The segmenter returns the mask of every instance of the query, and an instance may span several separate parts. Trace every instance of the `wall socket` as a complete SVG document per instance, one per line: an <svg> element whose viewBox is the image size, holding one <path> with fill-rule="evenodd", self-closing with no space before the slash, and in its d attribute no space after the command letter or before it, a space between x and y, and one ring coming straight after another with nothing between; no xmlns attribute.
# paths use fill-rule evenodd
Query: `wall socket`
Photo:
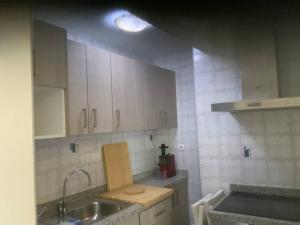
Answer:
<svg viewBox="0 0 300 225"><path fill-rule="evenodd" d="M244 146L243 149L243 156L246 158L250 158L251 156L251 148L249 147Z"/></svg>
<svg viewBox="0 0 300 225"><path fill-rule="evenodd" d="M73 153L79 153L79 149L78 144L74 143L70 143L69 148L70 146L70 151Z"/></svg>
<svg viewBox="0 0 300 225"><path fill-rule="evenodd" d="M184 144L178 144L178 148L180 151L184 151L185 147Z"/></svg>

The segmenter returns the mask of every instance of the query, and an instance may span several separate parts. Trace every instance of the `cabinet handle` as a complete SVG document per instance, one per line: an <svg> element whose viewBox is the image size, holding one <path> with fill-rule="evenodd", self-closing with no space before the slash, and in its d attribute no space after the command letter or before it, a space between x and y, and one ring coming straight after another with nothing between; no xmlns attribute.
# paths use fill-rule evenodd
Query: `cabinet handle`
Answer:
<svg viewBox="0 0 300 225"><path fill-rule="evenodd" d="M159 212L154 214L155 219L156 218L160 216L166 212L166 209L164 209L160 211Z"/></svg>
<svg viewBox="0 0 300 225"><path fill-rule="evenodd" d="M95 108L93 108L92 111L93 124L93 128L96 128L97 126L97 113L95 112L97 112Z"/></svg>
<svg viewBox="0 0 300 225"><path fill-rule="evenodd" d="M173 189L174 191L172 197L172 203L173 209L177 204L178 206L180 202L179 197L179 191L175 189Z"/></svg>
<svg viewBox="0 0 300 225"><path fill-rule="evenodd" d="M161 110L160 113L160 125L162 129L164 126L163 112Z"/></svg>
<svg viewBox="0 0 300 225"><path fill-rule="evenodd" d="M176 200L176 204L179 205L180 204L179 191L177 190L175 190Z"/></svg>
<svg viewBox="0 0 300 225"><path fill-rule="evenodd" d="M256 107L261 106L261 103L259 102L250 102L252 103L248 103L247 106L250 107Z"/></svg>
<svg viewBox="0 0 300 225"><path fill-rule="evenodd" d="M120 110L116 110L116 121L117 119L116 124L116 129L117 131L120 127L121 121L120 114Z"/></svg>
<svg viewBox="0 0 300 225"><path fill-rule="evenodd" d="M167 127L168 125L168 116L167 111L164 111L164 126Z"/></svg>
<svg viewBox="0 0 300 225"><path fill-rule="evenodd" d="M82 128L84 129L87 128L87 109L85 108L82 109L83 120L83 124Z"/></svg>
<svg viewBox="0 0 300 225"><path fill-rule="evenodd" d="M36 72L36 53L34 49L33 52L33 75L34 77L38 76Z"/></svg>

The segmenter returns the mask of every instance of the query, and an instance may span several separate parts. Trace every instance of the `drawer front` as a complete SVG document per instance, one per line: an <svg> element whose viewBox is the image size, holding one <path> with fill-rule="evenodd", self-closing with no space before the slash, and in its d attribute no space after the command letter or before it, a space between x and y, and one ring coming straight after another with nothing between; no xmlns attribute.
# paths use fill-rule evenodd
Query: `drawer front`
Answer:
<svg viewBox="0 0 300 225"><path fill-rule="evenodd" d="M140 213L140 225L169 225L171 224L171 220L172 204L170 197L169 199L165 200L160 203L159 203L151 208L144 211Z"/></svg>
<svg viewBox="0 0 300 225"><path fill-rule="evenodd" d="M139 220L138 215L136 215L134 216L121 221L118 223L116 224L119 225L139 225Z"/></svg>

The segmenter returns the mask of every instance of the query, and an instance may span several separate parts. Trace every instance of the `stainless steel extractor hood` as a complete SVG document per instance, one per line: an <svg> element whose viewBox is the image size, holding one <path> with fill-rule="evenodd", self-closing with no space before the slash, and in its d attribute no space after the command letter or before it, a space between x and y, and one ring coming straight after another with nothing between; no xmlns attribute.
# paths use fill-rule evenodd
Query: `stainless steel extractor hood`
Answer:
<svg viewBox="0 0 300 225"><path fill-rule="evenodd" d="M279 52L277 48L276 50L277 38L269 23L266 19L267 22L258 27L257 24L247 24L243 23L243 26L247 26L246 33L243 33L243 29L239 29L239 35L237 41L237 55L241 78L242 94L243 100L232 102L216 103L211 105L211 111L216 112L231 112L254 111L268 110L291 109L300 108L300 97L295 97L279 96L279 86L277 74L277 64L281 59L275 54Z"/></svg>
<svg viewBox="0 0 300 225"><path fill-rule="evenodd" d="M291 109L300 108L300 97L290 97L288 98L277 98L273 99L253 100L247 100L236 102L219 103L213 104L211 106L211 110L214 112L236 112L249 111L270 110Z"/></svg>

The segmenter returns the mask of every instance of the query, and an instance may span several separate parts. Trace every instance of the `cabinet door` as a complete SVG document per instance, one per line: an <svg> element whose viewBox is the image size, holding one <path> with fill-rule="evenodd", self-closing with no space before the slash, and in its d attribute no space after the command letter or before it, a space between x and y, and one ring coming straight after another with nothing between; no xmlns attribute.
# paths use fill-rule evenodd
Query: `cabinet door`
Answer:
<svg viewBox="0 0 300 225"><path fill-rule="evenodd" d="M126 219L122 220L120 220L120 222L115 223L118 225L139 225L139 220L138 215L136 215L134 216L132 218L132 216Z"/></svg>
<svg viewBox="0 0 300 225"><path fill-rule="evenodd" d="M183 181L185 182L182 182L168 187L174 189L175 192L173 204L172 219L172 225L189 225L189 211L188 196L187 181Z"/></svg>
<svg viewBox="0 0 300 225"><path fill-rule="evenodd" d="M63 29L34 19L33 32L33 57L34 55L33 64L34 85L55 87L66 88L67 86L67 44L66 31Z"/></svg>
<svg viewBox="0 0 300 225"><path fill-rule="evenodd" d="M77 135L84 134L88 133L88 119L87 96L87 87L86 64L86 52L85 45L69 40L68 43L68 83L69 81L68 90L68 110L69 132L70 135Z"/></svg>
<svg viewBox="0 0 300 225"><path fill-rule="evenodd" d="M164 93L163 86L161 82L160 83L161 76L160 72L162 71L158 68L150 65L145 64L143 67L144 81L144 99L143 103L144 107L145 129L158 129L163 127L162 101L162 96Z"/></svg>
<svg viewBox="0 0 300 225"><path fill-rule="evenodd" d="M144 211L140 213L140 225L171 225L171 214L172 210L171 199L168 199L164 201L160 203L159 203L151 208Z"/></svg>
<svg viewBox="0 0 300 225"><path fill-rule="evenodd" d="M161 71L161 77L160 79L162 91L162 95L161 99L162 103L162 109L161 109L163 116L162 114L163 120L163 128L177 128L177 113L176 92L176 88L175 73L172 71L160 69Z"/></svg>
<svg viewBox="0 0 300 225"><path fill-rule="evenodd" d="M93 47L87 46L87 66L88 88L88 94L89 116L89 133L98 133L113 132L112 102L112 82L111 78L110 57L110 52Z"/></svg>
<svg viewBox="0 0 300 225"><path fill-rule="evenodd" d="M145 125L145 129L170 128L177 128L177 116L176 95L176 91L175 76L174 72L150 65L145 65L143 69L144 79L144 99Z"/></svg>
<svg viewBox="0 0 300 225"><path fill-rule="evenodd" d="M123 56L112 53L111 56L112 81L113 95L113 99L114 125L115 131L123 131L144 130L143 98L143 81L142 68L141 64L134 60Z"/></svg>

